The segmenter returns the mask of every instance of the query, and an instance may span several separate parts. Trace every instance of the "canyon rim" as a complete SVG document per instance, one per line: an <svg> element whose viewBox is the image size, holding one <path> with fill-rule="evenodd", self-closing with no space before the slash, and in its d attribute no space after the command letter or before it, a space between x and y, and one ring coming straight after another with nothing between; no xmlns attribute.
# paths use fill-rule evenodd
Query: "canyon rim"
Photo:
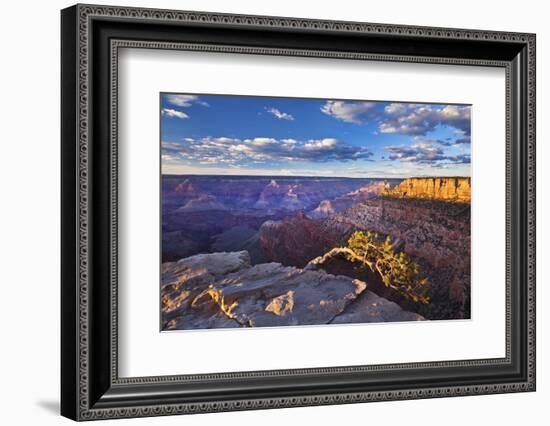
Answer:
<svg viewBox="0 0 550 426"><path fill-rule="evenodd" d="M472 187L470 175L470 105L459 105L370 101L162 93L160 105L161 139L161 236L160 331L229 328L469 319L471 302L470 267L470 211Z"/></svg>

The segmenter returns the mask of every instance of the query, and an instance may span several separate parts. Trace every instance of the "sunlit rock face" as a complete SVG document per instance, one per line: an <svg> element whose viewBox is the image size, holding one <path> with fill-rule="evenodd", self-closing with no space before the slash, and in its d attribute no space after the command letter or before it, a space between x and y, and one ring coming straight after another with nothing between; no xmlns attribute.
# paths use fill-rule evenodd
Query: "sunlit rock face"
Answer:
<svg viewBox="0 0 550 426"><path fill-rule="evenodd" d="M228 253L201 254L189 257L176 262L167 262L162 265L161 300L161 306L163 329L170 323L172 329L179 328L198 328L223 328L240 326L235 321L228 317L220 310L205 315L201 309L192 308L193 303L197 304L196 300L199 295L206 290L211 283L228 274L250 266L250 258L247 251Z"/></svg>
<svg viewBox="0 0 550 426"><path fill-rule="evenodd" d="M439 200L451 200L465 202L470 202L471 198L471 179L468 177L442 177L440 178L412 178L406 179L394 188L385 190L382 195L407 198L425 198Z"/></svg>
<svg viewBox="0 0 550 426"><path fill-rule="evenodd" d="M343 323L423 320L421 316L403 310L396 304L380 297L369 291L365 282L345 276L332 275L320 270L316 271L284 266L278 263L265 263L251 266L248 252L235 252L198 255L162 265L162 329L170 330L239 327L249 327Z"/></svg>

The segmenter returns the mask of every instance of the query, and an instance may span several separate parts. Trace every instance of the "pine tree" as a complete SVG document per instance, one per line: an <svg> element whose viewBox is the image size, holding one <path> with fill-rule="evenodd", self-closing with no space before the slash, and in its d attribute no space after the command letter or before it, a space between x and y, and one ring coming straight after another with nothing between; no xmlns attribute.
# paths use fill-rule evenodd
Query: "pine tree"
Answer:
<svg viewBox="0 0 550 426"><path fill-rule="evenodd" d="M396 251L390 236L386 238L380 237L377 233L356 231L348 240L344 255L347 260L367 267L372 271L379 274L384 285L395 290L408 299L418 303L428 304L430 300L428 293L428 279L423 276L419 266L406 253Z"/></svg>

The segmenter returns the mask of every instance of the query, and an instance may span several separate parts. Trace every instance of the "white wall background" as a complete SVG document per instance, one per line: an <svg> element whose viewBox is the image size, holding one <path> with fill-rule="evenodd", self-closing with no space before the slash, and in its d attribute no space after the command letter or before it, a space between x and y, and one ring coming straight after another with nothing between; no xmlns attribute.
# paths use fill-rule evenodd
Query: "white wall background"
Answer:
<svg viewBox="0 0 550 426"><path fill-rule="evenodd" d="M70 423L58 416L59 392L59 82L59 10L73 3L61 0L12 2L2 6L0 88L0 197L0 292L0 422L7 425L28 424L52 425ZM546 286L550 277L545 265L550 253L545 239L550 237L548 222L543 219L550 217L549 187L550 172L544 161L550 159L550 127L545 119L550 113L548 82L550 74L550 34L544 2L537 0L511 1L507 0L446 2L439 0L360 2L355 0L313 1L280 0L273 2L246 0L159 0L114 1L104 0L102 4L120 4L136 6L392 23L533 32L537 33L538 161L538 375L538 389L536 393L426 400L202 415L196 416L108 421L101 424L169 424L210 425L219 423L244 425L299 424L314 420L318 425L352 422L392 425L402 423L409 425L467 425L490 421L497 425L545 424L549 417L547 405L550 400L550 292Z"/></svg>

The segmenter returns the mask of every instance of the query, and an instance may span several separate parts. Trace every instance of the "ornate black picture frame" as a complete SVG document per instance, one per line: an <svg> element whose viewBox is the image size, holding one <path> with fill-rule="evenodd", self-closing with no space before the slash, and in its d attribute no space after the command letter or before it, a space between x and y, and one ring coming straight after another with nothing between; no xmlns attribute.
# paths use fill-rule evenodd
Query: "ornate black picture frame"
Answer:
<svg viewBox="0 0 550 426"><path fill-rule="evenodd" d="M535 391L535 34L298 19L86 5L76 5L61 12L62 84L62 264L61 303L62 337L61 414L75 420L85 420L377 401L529 391ZM117 53L123 47L305 56L311 57L500 67L506 70L507 147L506 182L506 334L506 354L505 358L421 363L353 366L193 375L123 378L118 376L117 277L117 84Z"/></svg>

